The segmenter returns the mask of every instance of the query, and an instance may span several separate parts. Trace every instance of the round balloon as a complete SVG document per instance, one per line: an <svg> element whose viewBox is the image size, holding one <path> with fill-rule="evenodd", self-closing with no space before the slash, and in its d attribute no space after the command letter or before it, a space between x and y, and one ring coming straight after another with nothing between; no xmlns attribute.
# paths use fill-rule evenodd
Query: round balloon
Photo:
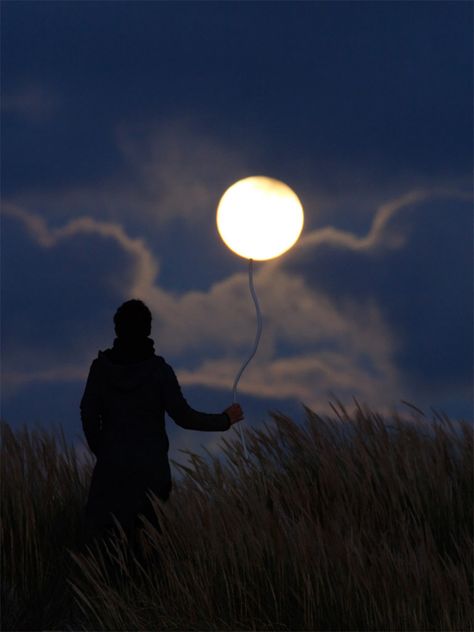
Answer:
<svg viewBox="0 0 474 632"><path fill-rule="evenodd" d="M217 211L217 224L220 235L228 247L237 254L248 259L265 260L277 257L292 247L299 237L303 227L304 217L302 205L294 191L284 183L272 178L261 176L252 176L238 181L226 190L219 203Z"/></svg>

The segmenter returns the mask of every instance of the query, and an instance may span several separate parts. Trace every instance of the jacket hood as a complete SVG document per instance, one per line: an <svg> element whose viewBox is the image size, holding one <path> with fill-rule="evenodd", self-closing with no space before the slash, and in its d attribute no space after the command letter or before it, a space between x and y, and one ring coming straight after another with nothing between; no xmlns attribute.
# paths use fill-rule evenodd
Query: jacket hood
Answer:
<svg viewBox="0 0 474 632"><path fill-rule="evenodd" d="M98 365L106 383L111 387L120 391L132 391L137 389L147 381L152 373L157 371L164 363L163 358L153 355L143 360L137 362L125 364L118 364L110 359L111 354L109 349L104 351L99 351L97 361Z"/></svg>

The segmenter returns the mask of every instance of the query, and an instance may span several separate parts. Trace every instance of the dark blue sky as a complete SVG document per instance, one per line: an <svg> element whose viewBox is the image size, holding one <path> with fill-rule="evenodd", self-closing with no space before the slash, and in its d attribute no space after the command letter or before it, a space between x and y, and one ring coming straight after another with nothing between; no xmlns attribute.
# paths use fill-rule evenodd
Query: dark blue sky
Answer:
<svg viewBox="0 0 474 632"><path fill-rule="evenodd" d="M2 2L2 273L3 417L12 423L62 422L71 436L81 436L78 404L91 358L113 341L112 314L122 301L136 295L153 308L155 344L176 370L191 405L219 411L228 404L233 376L254 339L254 318L245 283L245 262L228 251L216 234L215 213L220 196L232 182L248 175L263 174L286 181L299 195L305 208L305 227L299 244L274 265L259 264L255 278L266 319L260 354L241 382L241 397L250 424L257 426L271 408L299 415L299 401L325 412L330 392L350 402L352 394L380 410L389 410L403 399L472 419L472 2ZM169 422L173 446L197 446L219 437L178 430Z"/></svg>

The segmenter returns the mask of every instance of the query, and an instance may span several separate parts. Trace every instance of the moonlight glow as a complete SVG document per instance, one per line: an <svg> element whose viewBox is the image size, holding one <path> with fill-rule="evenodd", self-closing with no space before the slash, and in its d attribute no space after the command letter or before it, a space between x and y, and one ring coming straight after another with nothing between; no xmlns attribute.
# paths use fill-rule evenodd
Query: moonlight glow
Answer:
<svg viewBox="0 0 474 632"><path fill-rule="evenodd" d="M302 231L304 218L302 205L293 190L281 181L261 176L254 176L240 180L227 189L220 201L217 211L217 224L220 235L227 246L237 254L248 259L265 260L279 256L293 246Z"/></svg>

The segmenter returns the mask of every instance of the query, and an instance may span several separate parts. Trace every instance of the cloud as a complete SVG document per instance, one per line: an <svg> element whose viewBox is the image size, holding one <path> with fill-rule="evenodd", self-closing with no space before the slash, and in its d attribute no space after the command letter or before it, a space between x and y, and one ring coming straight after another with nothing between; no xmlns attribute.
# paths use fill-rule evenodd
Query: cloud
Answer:
<svg viewBox="0 0 474 632"><path fill-rule="evenodd" d="M23 386L33 383L43 383L74 382L83 380L87 372L88 368L85 364L81 365L74 364L69 366L65 365L37 371L25 371L9 370L2 372L2 377L3 387L7 389L7 393L11 394Z"/></svg>
<svg viewBox="0 0 474 632"><path fill-rule="evenodd" d="M35 241L41 246L50 249L62 241L81 234L91 234L115 241L131 258L134 264L134 290L138 292L153 285L159 269L158 263L150 252L142 239L129 237L120 224L99 221L91 217L80 217L69 222L61 228L49 228L42 217L26 210L15 204L5 202L2 207L3 214L21 221Z"/></svg>
<svg viewBox="0 0 474 632"><path fill-rule="evenodd" d="M355 252L375 252L401 248L406 245L407 234L395 227L393 221L401 212L405 212L414 208L422 202L444 198L462 200L472 200L472 195L459 189L439 188L413 190L378 206L373 216L372 222L368 231L365 235L359 236L351 232L338 229L332 226L323 227L303 234L296 247L283 258L277 258L266 265L266 274L273 274L275 268L284 265L285 260L292 259L304 260L308 256L312 256L317 249L323 246L343 250Z"/></svg>
<svg viewBox="0 0 474 632"><path fill-rule="evenodd" d="M43 85L36 83L28 83L19 87L15 90L7 93L2 96L1 107L3 113L16 115L34 123L40 122L51 117L58 109L61 103L58 95L49 88Z"/></svg>
<svg viewBox="0 0 474 632"><path fill-rule="evenodd" d="M16 193L14 201L20 206L37 209L59 219L83 215L86 208L89 216L106 221L131 223L140 229L152 230L158 237L164 225L181 220L192 226L204 221L213 223L219 195L237 178L249 175L248 161L244 150L230 149L220 140L208 134L201 133L182 120L169 121L165 124L153 125L148 122L143 126L118 126L115 132L116 156L119 165L113 175L88 184L48 187L23 188Z"/></svg>
<svg viewBox="0 0 474 632"><path fill-rule="evenodd" d="M353 395L380 408L402 396L410 397L397 363L403 341L392 325L388 323L375 295L343 297L312 287L304 275L287 264L313 253L323 246L337 258L344 251L358 258L362 253L377 252L379 256L386 256L390 249L401 249L406 243L405 227L396 225L396 217L424 202L446 196L464 198L464 194L442 190L415 190L382 205L376 211L367 234L361 236L329 226L309 233L295 246L293 255L259 265L255 276L255 283L264 314L264 329L258 354L242 378L238 391L247 395L275 400L296 399L321 410L331 393L347 399ZM50 227L42 217L17 205L5 203L3 212L21 223L36 243L46 250L80 236L92 236L111 241L125 253L130 271L120 286L116 285L117 299L140 298L148 303L154 315L154 334L160 353L171 359L183 386L228 390L251 347L255 332L255 316L248 289L246 273L234 273L213 283L205 290L190 290L180 293L167 291L160 286L158 261L144 238L131 238L121 223L96 220L91 217L78 217L59 227ZM37 367L29 372L16 369L5 374L6 385L18 388L32 382L72 381L85 378L88 363L82 360L76 365L56 366L51 355L48 366ZM84 340L84 358L93 352L89 340Z"/></svg>
<svg viewBox="0 0 474 632"><path fill-rule="evenodd" d="M472 402L472 207L471 196L456 192L442 194L436 191L433 196L421 198L414 204L393 206L400 208L385 224L378 240L369 247L363 248L349 244L334 248L321 245L290 253L285 262L286 269L305 278L308 284L319 293L331 296L340 305L348 301L364 303L372 297L380 308L383 320L398 343L394 361L402 378L401 391L421 405L429 407L437 402L451 410L455 401ZM403 246L392 244L393 235L398 235ZM358 240L368 241L365 236Z"/></svg>
<svg viewBox="0 0 474 632"><path fill-rule="evenodd" d="M248 395L276 400L295 399L320 412L329 412L328 400L334 392L342 401L348 401L354 396L382 410L399 397L397 372L390 362L390 355L370 357L371 350L366 351L365 357L358 357L350 350L341 349L331 352L315 352L281 358L254 364L249 368L239 385L239 390ZM232 383L241 363L234 361L217 360L204 362L193 371L181 370L179 376L182 385L197 385L211 388L228 389ZM369 358L369 366L364 366L365 358Z"/></svg>
<svg viewBox="0 0 474 632"><path fill-rule="evenodd" d="M296 398L311 404L319 401L319 395L334 389L372 400L382 393L385 398L395 391L399 380L392 359L396 344L376 305L369 302L365 304L347 303L342 309L326 296L311 289L300 276L276 268L269 277L264 266L256 273L255 281L265 316L264 334L257 358L240 385L240 391L252 395L277 399ZM228 389L241 362L251 345L254 334L254 314L248 291L246 274L238 273L213 284L207 291L188 291L179 295L163 290L158 283L159 266L144 240L129 237L123 227L117 223L98 221L89 217L77 218L58 228L50 228L41 217L15 205L5 204L4 213L20 221L39 245L48 249L79 235L95 235L112 240L129 255L132 270L127 287L122 289L124 299L133 296L144 299L150 306L156 321L155 328L161 352L178 359L177 372L184 385ZM12 384L25 384L29 381L76 380L84 369L83 365L76 369L66 366L64 371L49 367L23 375L18 372L5 376Z"/></svg>
<svg viewBox="0 0 474 632"><path fill-rule="evenodd" d="M148 123L145 130L139 130L122 127L118 130L118 146L136 181L141 198L139 207L146 210L159 223L167 222L171 219L184 218L188 222L194 223L204 217L214 216L217 203L216 192L225 190L239 173L248 174L245 157L235 149L229 149L219 139L198 132L182 121L176 120L150 128Z"/></svg>

